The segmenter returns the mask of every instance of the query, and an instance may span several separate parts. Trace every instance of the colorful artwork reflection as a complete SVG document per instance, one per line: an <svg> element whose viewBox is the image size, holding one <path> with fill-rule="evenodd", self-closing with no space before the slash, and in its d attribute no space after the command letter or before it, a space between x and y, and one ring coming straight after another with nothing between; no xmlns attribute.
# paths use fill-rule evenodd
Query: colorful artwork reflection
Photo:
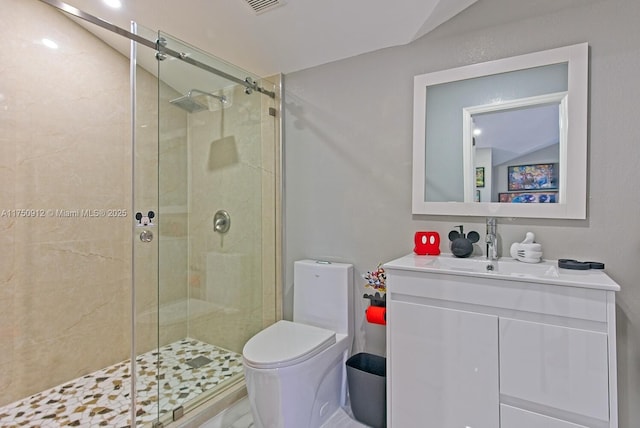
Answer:
<svg viewBox="0 0 640 428"><path fill-rule="evenodd" d="M499 202L504 203L558 203L558 192L514 192L512 193L499 193Z"/></svg>
<svg viewBox="0 0 640 428"><path fill-rule="evenodd" d="M547 164L536 164L512 166L508 166L508 191L535 190L553 190L558 189L558 163L549 163Z"/></svg>

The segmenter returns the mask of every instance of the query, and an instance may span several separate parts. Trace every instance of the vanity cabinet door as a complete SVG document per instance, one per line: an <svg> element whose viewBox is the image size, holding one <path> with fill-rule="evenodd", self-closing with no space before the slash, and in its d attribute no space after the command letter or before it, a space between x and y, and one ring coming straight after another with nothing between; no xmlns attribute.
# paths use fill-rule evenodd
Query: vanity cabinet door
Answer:
<svg viewBox="0 0 640 428"><path fill-rule="evenodd" d="M495 428L499 426L498 357L498 318L494 316L390 300L387 305L388 339L389 352L388 357L388 391L390 426L396 428L430 427L447 428L471 427L476 428Z"/></svg>
<svg viewBox="0 0 640 428"><path fill-rule="evenodd" d="M599 332L511 319L500 318L500 389L502 394L561 410L594 418L604 421L609 421L609 404L608 351L607 334Z"/></svg>

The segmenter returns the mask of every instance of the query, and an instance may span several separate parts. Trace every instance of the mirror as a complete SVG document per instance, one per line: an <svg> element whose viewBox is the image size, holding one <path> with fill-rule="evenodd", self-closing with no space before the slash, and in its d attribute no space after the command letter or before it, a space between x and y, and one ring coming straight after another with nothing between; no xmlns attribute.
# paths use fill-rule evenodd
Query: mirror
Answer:
<svg viewBox="0 0 640 428"><path fill-rule="evenodd" d="M586 215L586 169L588 45L584 43L571 46L415 76L414 83L413 202L413 214L585 219Z"/></svg>

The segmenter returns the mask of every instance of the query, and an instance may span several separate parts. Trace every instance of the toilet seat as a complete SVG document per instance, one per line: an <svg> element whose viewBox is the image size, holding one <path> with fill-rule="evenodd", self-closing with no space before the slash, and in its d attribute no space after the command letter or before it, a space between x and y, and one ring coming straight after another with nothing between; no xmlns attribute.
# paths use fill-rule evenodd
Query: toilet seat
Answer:
<svg viewBox="0 0 640 428"><path fill-rule="evenodd" d="M314 356L336 343L336 336L334 331L308 325L281 320L253 336L245 345L243 351L244 364L256 368L279 368L297 364Z"/></svg>

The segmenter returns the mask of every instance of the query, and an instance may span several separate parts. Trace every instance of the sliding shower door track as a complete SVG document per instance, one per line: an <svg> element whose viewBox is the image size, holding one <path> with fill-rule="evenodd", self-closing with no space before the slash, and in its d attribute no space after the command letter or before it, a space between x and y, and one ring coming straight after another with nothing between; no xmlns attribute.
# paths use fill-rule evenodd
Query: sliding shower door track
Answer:
<svg viewBox="0 0 640 428"><path fill-rule="evenodd" d="M275 99L275 93L261 87L249 77L245 78L244 80L217 69L192 58L187 54L183 52L179 52L166 47L161 40L153 41L149 40L88 13L74 7L62 1L56 0L39 0L61 11L86 21L155 50L159 53L165 54L173 57L216 75L243 86L249 91L256 91Z"/></svg>

